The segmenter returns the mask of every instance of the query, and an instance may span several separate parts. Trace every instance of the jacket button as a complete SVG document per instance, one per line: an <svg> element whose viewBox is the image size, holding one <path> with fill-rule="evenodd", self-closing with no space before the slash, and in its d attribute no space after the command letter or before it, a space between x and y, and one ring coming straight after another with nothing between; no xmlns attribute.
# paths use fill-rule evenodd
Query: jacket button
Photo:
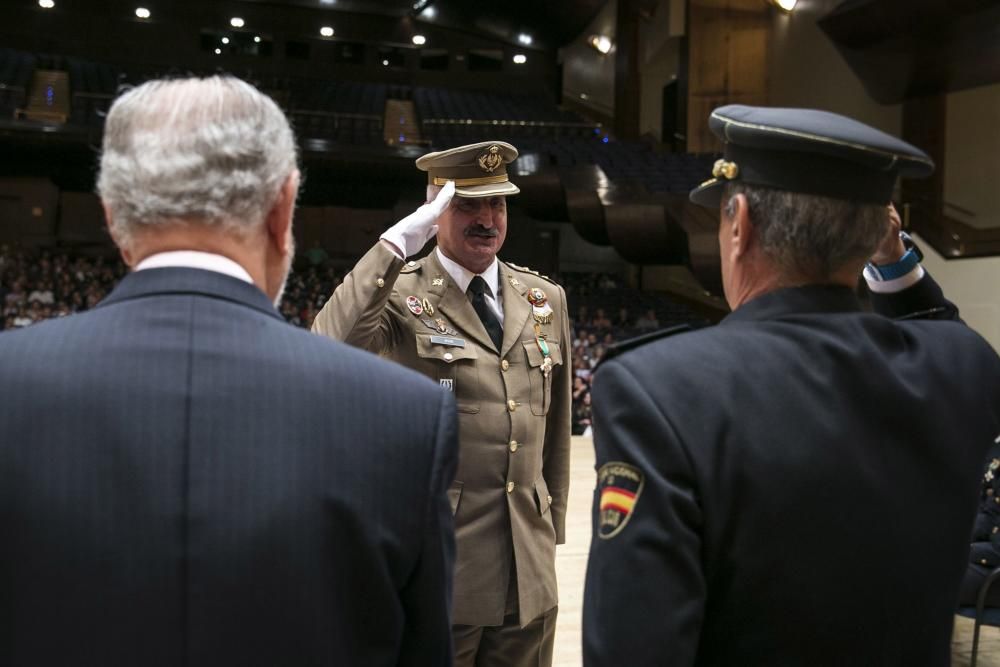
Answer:
<svg viewBox="0 0 1000 667"><path fill-rule="evenodd" d="M442 358L446 361L450 361L453 360L453 354L449 352L450 353L445 353Z"/></svg>
<svg viewBox="0 0 1000 667"><path fill-rule="evenodd" d="M503 359L501 362L501 368L504 372L508 370L510 365L508 361L509 360Z"/></svg>
<svg viewBox="0 0 1000 667"><path fill-rule="evenodd" d="M512 399L508 401L508 408L510 412L514 412L516 410L517 404L513 399Z"/></svg>
<svg viewBox="0 0 1000 667"><path fill-rule="evenodd" d="M547 495L547 504L551 504L552 502L552 497L551 495Z"/></svg>
<svg viewBox="0 0 1000 667"><path fill-rule="evenodd" d="M385 283L385 282L382 278L378 278L375 282L376 286L380 288L384 287Z"/></svg>
<svg viewBox="0 0 1000 667"><path fill-rule="evenodd" d="M406 263L408 267L414 267L418 264L414 261L410 261Z"/></svg>
<svg viewBox="0 0 1000 667"><path fill-rule="evenodd" d="M981 559L981 564L985 566L987 564L987 560L985 559Z"/></svg>
<svg viewBox="0 0 1000 667"><path fill-rule="evenodd" d="M509 494L513 492L515 487L515 483L511 481L507 483L506 488L507 493Z"/></svg>
<svg viewBox="0 0 1000 667"><path fill-rule="evenodd" d="M994 526L992 530L992 531L995 535L999 530L1000 532L1000 527Z"/></svg>
<svg viewBox="0 0 1000 667"><path fill-rule="evenodd" d="M511 440L509 444L509 448L510 452L516 452L519 446L519 443L515 440Z"/></svg>

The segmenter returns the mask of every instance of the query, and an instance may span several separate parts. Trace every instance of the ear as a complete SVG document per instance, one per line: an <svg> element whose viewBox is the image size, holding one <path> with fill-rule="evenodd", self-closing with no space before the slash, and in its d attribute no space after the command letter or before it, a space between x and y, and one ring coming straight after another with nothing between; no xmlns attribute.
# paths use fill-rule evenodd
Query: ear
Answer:
<svg viewBox="0 0 1000 667"><path fill-rule="evenodd" d="M730 244L731 258L735 260L743 257L750 251L753 240L754 229L749 216L749 206L745 195L741 193L733 196L731 200L733 215L727 219L723 216L723 224L729 226L725 231L730 237Z"/></svg>
<svg viewBox="0 0 1000 667"><path fill-rule="evenodd" d="M108 232L116 246L118 247L120 255L124 263L131 269L134 265L134 259L131 252L115 232L112 222L112 212L108 205L102 201L101 203Z"/></svg>
<svg viewBox="0 0 1000 667"><path fill-rule="evenodd" d="M296 169L285 181L274 204L266 217L266 225L267 231L273 242L282 253L288 253L291 236L290 231L294 214L294 209L299 183L299 173Z"/></svg>

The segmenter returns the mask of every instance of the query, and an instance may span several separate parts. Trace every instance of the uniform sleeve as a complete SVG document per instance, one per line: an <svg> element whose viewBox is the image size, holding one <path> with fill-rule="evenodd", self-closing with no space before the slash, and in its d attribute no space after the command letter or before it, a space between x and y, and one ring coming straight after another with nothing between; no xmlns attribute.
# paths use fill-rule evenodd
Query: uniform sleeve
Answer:
<svg viewBox="0 0 1000 667"><path fill-rule="evenodd" d="M550 505L550 511L556 535L556 544L565 544L565 522L568 499L569 479L570 474L569 466L571 439L571 420L572 400L571 379L573 373L571 359L572 348L565 291L559 286L559 294L561 298L561 348L562 362L553 370L552 387L552 399L545 427L545 440L543 452L543 476L552 498Z"/></svg>
<svg viewBox="0 0 1000 667"><path fill-rule="evenodd" d="M455 540L452 514L447 492L455 476L458 456L457 421L454 401L450 393L443 391L435 442L428 503L420 555L410 579L400 596L406 618L398 665L450 665L452 661L452 583L455 554Z"/></svg>
<svg viewBox="0 0 1000 667"><path fill-rule="evenodd" d="M316 317L312 325L312 331L373 352L379 353L393 346L401 334L397 322L388 311L387 305L404 262L379 241L358 263L344 279Z"/></svg>
<svg viewBox="0 0 1000 667"><path fill-rule="evenodd" d="M584 664L589 667L667 664L677 667L694 664L704 613L706 586L700 558L702 517L692 465L668 419L620 361L602 363L593 382L594 439L599 477L593 508L593 534L586 577L583 618ZM632 472L627 484L609 473L617 470Z"/></svg>
<svg viewBox="0 0 1000 667"><path fill-rule="evenodd" d="M926 271L923 277L916 283L898 292L886 292L880 293L869 291L872 307L875 312L894 319L903 318L949 320L959 320L958 308L951 302L946 299L940 287Z"/></svg>

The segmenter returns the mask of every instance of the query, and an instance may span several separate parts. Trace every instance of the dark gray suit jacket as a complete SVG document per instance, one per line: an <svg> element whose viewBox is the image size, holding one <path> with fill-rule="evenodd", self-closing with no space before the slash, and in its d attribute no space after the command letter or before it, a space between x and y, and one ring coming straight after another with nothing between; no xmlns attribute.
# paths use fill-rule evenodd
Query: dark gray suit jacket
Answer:
<svg viewBox="0 0 1000 667"><path fill-rule="evenodd" d="M53 665L221 666L450 664L450 614L453 535L447 494L458 456L451 395L416 373L286 324L258 288L221 274L196 269L166 268L131 273L96 310L0 335L0 663L7 667Z"/></svg>

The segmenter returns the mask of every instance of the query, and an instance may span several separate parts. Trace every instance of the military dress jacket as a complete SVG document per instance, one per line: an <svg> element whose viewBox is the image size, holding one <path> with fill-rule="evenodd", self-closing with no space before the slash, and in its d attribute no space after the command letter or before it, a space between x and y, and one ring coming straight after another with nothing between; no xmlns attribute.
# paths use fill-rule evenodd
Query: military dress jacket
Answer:
<svg viewBox="0 0 1000 667"><path fill-rule="evenodd" d="M458 289L433 252L420 260L403 262L380 242L375 245L345 278L313 322L313 330L379 354L415 370L454 392L459 419L460 463L450 494L455 522L457 549L455 572L454 623L485 626L502 624L513 558L516 564L519 621L522 627L557 604L555 545L565 542L565 519L569 478L571 344L565 294L561 287L531 271L499 262L499 282L504 316L502 349L498 352L465 293ZM528 290L541 289L552 311L549 323L536 322ZM541 346L536 335L535 324L544 338ZM397 408L385 405L388 414Z"/></svg>
<svg viewBox="0 0 1000 667"><path fill-rule="evenodd" d="M648 342L598 366L593 385L595 443L599 491L594 501L594 532L586 580L583 625L584 665L949 665L953 617L965 568L983 458L1000 421L1000 358L981 337L958 321L897 321L862 311L854 292L846 287L811 286L773 291L747 302L716 326Z"/></svg>

